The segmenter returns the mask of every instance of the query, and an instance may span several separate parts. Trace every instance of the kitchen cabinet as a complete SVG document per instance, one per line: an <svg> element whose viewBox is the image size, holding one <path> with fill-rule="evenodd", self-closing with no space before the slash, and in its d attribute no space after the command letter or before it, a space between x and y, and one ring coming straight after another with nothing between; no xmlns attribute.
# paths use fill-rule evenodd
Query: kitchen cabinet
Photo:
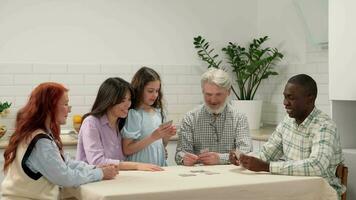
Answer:
<svg viewBox="0 0 356 200"><path fill-rule="evenodd" d="M356 100L356 91L355 87L356 83L355 75L356 71L355 64L356 66L356 51L355 47L356 41L356 30L354 24L354 20L356 17L356 12L353 10L356 6L356 1L350 0L331 0L329 3L329 95L331 100Z"/></svg>
<svg viewBox="0 0 356 200"><path fill-rule="evenodd" d="M356 91L355 87L356 83L355 75L356 71L355 67L356 63L355 57L356 53L355 45L356 41L356 29L354 25L354 20L356 17L356 13L354 9L356 6L356 1L350 0L330 0L329 3L329 95L331 100L332 114L332 118L337 125L340 136L346 165L349 169L348 185L347 190L347 200L356 199L356 181L353 175L356 173L356 134L354 126L356 115Z"/></svg>
<svg viewBox="0 0 356 200"><path fill-rule="evenodd" d="M177 165L175 161L175 155L177 144L177 140L172 140L168 143L167 148L168 156L167 160L167 164L168 166L172 166Z"/></svg>

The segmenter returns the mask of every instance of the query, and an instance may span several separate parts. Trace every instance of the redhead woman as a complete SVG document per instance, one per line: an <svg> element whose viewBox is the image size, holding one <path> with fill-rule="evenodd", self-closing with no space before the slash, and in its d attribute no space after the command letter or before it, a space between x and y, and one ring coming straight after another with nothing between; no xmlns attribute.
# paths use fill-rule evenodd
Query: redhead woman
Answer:
<svg viewBox="0 0 356 200"><path fill-rule="evenodd" d="M64 186L69 187L106 179L112 179L118 174L114 166L109 165L97 167L93 165L89 165L84 162L76 161L64 156L63 151L63 147L60 136L60 125L65 124L70 109L68 95L68 90L60 84L52 82L47 82L39 85L33 90L27 103L17 114L15 127L15 131L9 140L9 144L4 153L4 166L5 178L1 185L2 199L6 200L13 199L58 199L59 193L59 186Z"/></svg>

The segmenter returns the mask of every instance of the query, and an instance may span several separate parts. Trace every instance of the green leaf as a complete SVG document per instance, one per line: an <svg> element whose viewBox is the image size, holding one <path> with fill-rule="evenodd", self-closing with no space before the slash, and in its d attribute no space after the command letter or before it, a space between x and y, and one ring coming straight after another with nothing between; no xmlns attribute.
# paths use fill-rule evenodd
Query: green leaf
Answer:
<svg viewBox="0 0 356 200"><path fill-rule="evenodd" d="M3 103L0 102L0 112L2 112L7 109L11 107L12 103L10 103L6 101Z"/></svg>
<svg viewBox="0 0 356 200"><path fill-rule="evenodd" d="M269 48L271 47L262 48L262 44L270 38L267 36L254 39L248 44L247 48L236 43L230 42L224 47L221 50L225 55L226 62L231 69L232 72L236 75L235 78L238 88L237 94L233 88L232 88L236 98L244 100L253 99L256 92L262 80L267 78L270 76L278 75L278 73L272 70L274 65L283 58L283 54L279 52L277 48ZM207 63L208 68L213 67L226 70L226 66L220 67L222 60L218 60L219 56L218 54L214 53L214 48L210 48L210 44L201 36L196 36L193 41L194 46L197 51L197 55L201 58L201 60Z"/></svg>

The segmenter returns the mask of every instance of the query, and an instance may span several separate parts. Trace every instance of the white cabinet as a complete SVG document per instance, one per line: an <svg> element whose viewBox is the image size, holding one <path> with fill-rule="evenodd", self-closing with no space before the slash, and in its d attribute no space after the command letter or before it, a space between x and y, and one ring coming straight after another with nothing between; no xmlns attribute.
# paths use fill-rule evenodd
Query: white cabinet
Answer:
<svg viewBox="0 0 356 200"><path fill-rule="evenodd" d="M356 109L356 80L355 76L356 72L356 50L355 46L356 40L356 29L354 25L354 20L356 17L356 13L354 9L356 6L356 1L352 0L330 0L329 3L329 94L332 101L332 118L336 123L341 139L346 165L349 169L348 177L347 200L356 199L356 183L354 179L356 171L356 164L355 160L356 156L356 133L355 129Z"/></svg>
<svg viewBox="0 0 356 200"><path fill-rule="evenodd" d="M352 0L330 0L329 3L329 91L330 99L335 100L356 100L356 80L355 76L356 72L356 50L355 46L356 42L356 30L355 25L356 12L354 11L356 6L356 1Z"/></svg>
<svg viewBox="0 0 356 200"><path fill-rule="evenodd" d="M167 149L168 153L167 164L168 166L172 166L177 165L175 161L175 154L177 145L177 141L176 140L172 140L168 142Z"/></svg>
<svg viewBox="0 0 356 200"><path fill-rule="evenodd" d="M332 103L332 118L335 122L337 126L338 133L340 134L341 144L343 148L356 148L356 132L355 128L356 110L356 101L339 101L333 100Z"/></svg>

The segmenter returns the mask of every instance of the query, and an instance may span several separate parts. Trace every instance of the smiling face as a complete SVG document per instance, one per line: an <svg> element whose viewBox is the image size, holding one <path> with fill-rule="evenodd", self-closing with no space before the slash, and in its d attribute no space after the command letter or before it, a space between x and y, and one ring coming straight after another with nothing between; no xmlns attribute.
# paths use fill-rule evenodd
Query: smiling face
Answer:
<svg viewBox="0 0 356 200"><path fill-rule="evenodd" d="M62 125L66 124L66 120L68 116L68 114L71 110L71 106L69 106L69 103L68 92L65 92L60 99L58 103L57 110L58 110L56 118L57 123L61 125Z"/></svg>
<svg viewBox="0 0 356 200"><path fill-rule="evenodd" d="M157 99L159 95L160 87L160 81L156 80L157 81L151 81L147 83L144 87L143 94L143 98L141 103L144 107L148 106L152 106L155 102Z"/></svg>
<svg viewBox="0 0 356 200"><path fill-rule="evenodd" d="M216 85L217 84L210 83L206 82L208 83L204 83L203 88L202 86L203 91L204 99L206 105L208 109L209 110L214 113L217 114L221 113L225 107L227 98L230 94L230 91Z"/></svg>
<svg viewBox="0 0 356 200"><path fill-rule="evenodd" d="M131 93L128 91L127 91L123 100L119 103L113 106L109 111L115 118L126 118L128 114L128 111L131 105Z"/></svg>
<svg viewBox="0 0 356 200"><path fill-rule="evenodd" d="M289 83L286 84L283 94L284 95L284 99L283 103L285 107L287 113L291 118L295 118L297 123L299 124L303 122L306 117L310 114L314 107L314 98L310 95L308 95L303 87L297 84Z"/></svg>

